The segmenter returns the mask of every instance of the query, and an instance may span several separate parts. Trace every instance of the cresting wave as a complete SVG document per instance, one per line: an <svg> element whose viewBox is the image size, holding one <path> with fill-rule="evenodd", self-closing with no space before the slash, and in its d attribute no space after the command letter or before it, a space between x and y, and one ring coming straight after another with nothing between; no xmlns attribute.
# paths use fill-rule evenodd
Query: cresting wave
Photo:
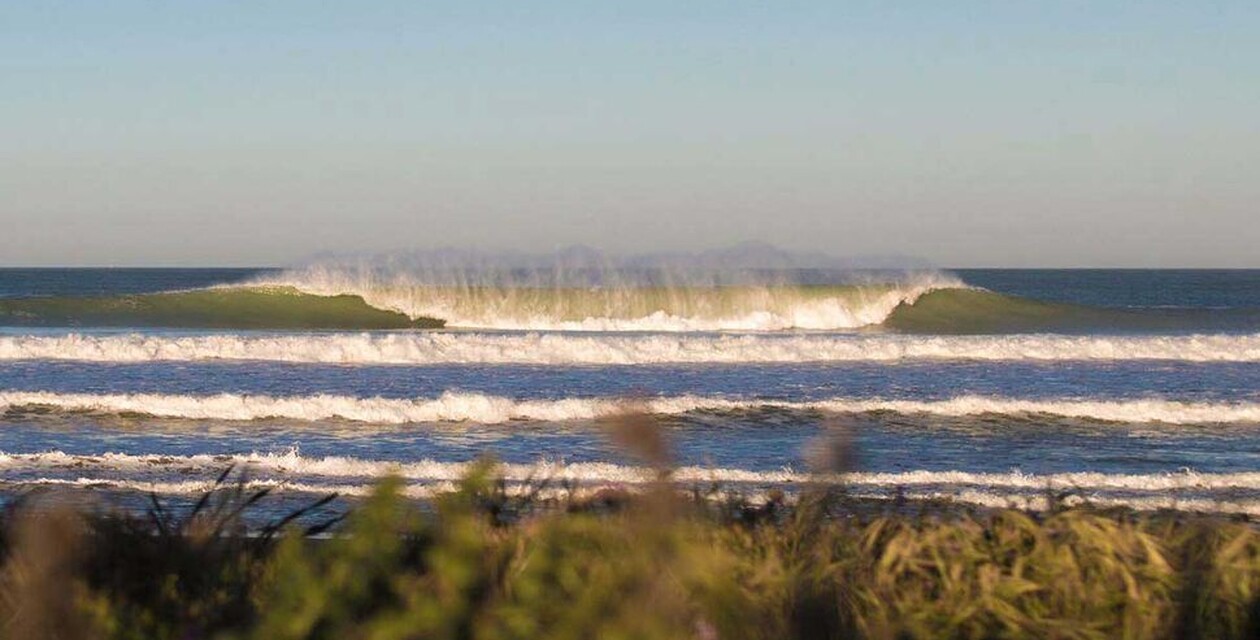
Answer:
<svg viewBox="0 0 1260 640"><path fill-rule="evenodd" d="M471 287L345 288L284 281L186 291L101 297L0 298L0 327L144 327L201 329L308 330L380 330L456 328L499 330L615 332L773 331L796 330L839 331L874 327L906 334L979 334L1127 332L1151 333L1260 332L1260 309L1112 309L1039 301L970 288L947 276L933 274L895 283L616 287L607 288Z"/></svg>
<svg viewBox="0 0 1260 640"><path fill-rule="evenodd" d="M926 284L738 286L722 287L578 289L486 288L457 289L440 287L352 292L283 284L219 287L202 290L104 297L0 299L0 326L73 327L157 327L161 328L358 330L460 328L503 330L692 332L709 331L844 330L879 325L896 311L943 284Z"/></svg>
<svg viewBox="0 0 1260 640"><path fill-rule="evenodd" d="M359 297L374 308L402 313L413 319L432 318L441 320L448 327L501 330L568 331L652 331L659 332L817 330L853 329L882 324L895 310L938 288L962 286L957 280L941 278L919 282L863 285L740 285L717 287L679 287L543 288L535 287L363 286L281 279L273 283L318 296L347 295Z"/></svg>
<svg viewBox="0 0 1260 640"><path fill-rule="evenodd" d="M1190 403L1167 400L1028 400L972 396L935 401L868 399L838 399L804 402L689 396L663 397L631 402L614 398L569 398L550 400L522 400L481 394L448 392L436 398L414 399L368 398L328 395L280 397L230 394L203 396L145 394L72 394L10 391L0 393L0 410L19 412L33 407L64 412L92 412L145 415L167 418L245 421L264 419L286 419L304 421L341 420L378 424L400 424L446 422L494 424L516 421L538 421L553 422L600 419L634 411L665 415L705 411L734 412L772 409L854 414L881 412L946 416L1001 415L1014 417L1051 416L1102 422L1187 424L1260 423L1260 403Z"/></svg>
<svg viewBox="0 0 1260 640"><path fill-rule="evenodd" d="M230 465L249 469L252 474L280 475L290 479L341 478L360 480L392 475L408 481L457 481L466 476L472 464L430 460L398 462L337 456L303 457L295 448L281 453L255 453L232 455L133 455L120 452L86 456L59 451L19 454L0 451L0 469L8 472L43 473L58 471L140 473L217 474ZM1260 472L1228 473L1203 473L1187 470L1171 473L1137 474L1110 474L1091 472L1039 474L923 470L895 473L857 472L823 476L787 469L768 471L688 466L675 469L670 478L680 483L795 484L820 481L866 486L902 487L944 485L1039 490L1050 488L1092 490L1158 491L1243 489L1260 491ZM533 464L497 464L495 475L511 482L554 481L637 484L651 482L657 478L655 469L598 462L539 461Z"/></svg>
<svg viewBox="0 0 1260 640"><path fill-rule="evenodd" d="M957 277L931 270L849 268L834 259L819 255L797 255L760 245L745 245L726 250L696 254L618 256L583 248L570 248L550 255L492 254L475 251L446 250L326 259L256 279L255 284L288 287L315 295L357 295L373 307L399 312L414 318L438 318L455 327L490 329L593 331L715 331L720 330L849 329L880 324L899 306L911 304L927 291L965 286Z"/></svg>
<svg viewBox="0 0 1260 640"><path fill-rule="evenodd" d="M1072 336L1045 334L994 336L914 336L891 334L697 334L630 334L398 332L342 334L229 334L178 336L145 334L105 335L80 334L0 336L0 360L64 360L129 363L164 361L249 360L302 363L419 365L448 364L621 365L679 363L774 363L923 360L1025 360L1048 361L1091 360L1175 360L1197 362L1260 362L1260 334L1165 336Z"/></svg>
<svg viewBox="0 0 1260 640"><path fill-rule="evenodd" d="M1179 333L1221 331L1244 332L1260 330L1260 309L1229 309L1109 308L1023 298L971 287L953 275L935 271L753 270L711 265L695 269L605 267L585 261L576 269L554 265L540 269L473 264L455 255L453 265L428 257L417 264L378 262L314 265L260 278L256 283L290 288L310 294L357 296L373 307L402 313L412 318L436 318L453 327L482 329L558 331L716 331L839 330L878 327L905 333L932 334L1089 333L1100 330Z"/></svg>

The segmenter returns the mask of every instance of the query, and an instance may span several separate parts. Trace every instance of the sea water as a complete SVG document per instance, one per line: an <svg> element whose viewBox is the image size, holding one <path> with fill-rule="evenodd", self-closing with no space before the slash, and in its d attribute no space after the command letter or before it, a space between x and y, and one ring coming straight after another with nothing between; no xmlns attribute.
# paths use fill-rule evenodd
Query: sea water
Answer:
<svg viewBox="0 0 1260 640"><path fill-rule="evenodd" d="M717 485L755 497L774 487L792 490L823 472L857 495L945 498L966 504L1038 506L1049 489L1093 503L1260 514L1260 271L1130 270L964 270L833 278L826 274L728 282L590 278L585 274L521 282L423 282L343 270L0 270L0 487L5 498L61 487L132 505L148 491L183 500L207 489L229 464L247 472L249 482L292 502L331 492L360 496L384 473L399 474L417 499L450 489L474 459L492 454L509 483L547 480L571 490L635 486L653 476L606 438L608 420L628 410L651 412L669 439L680 486ZM409 324L419 317L439 320L443 329L358 330L353 323L388 311ZM320 330L324 305L285 314L291 300L346 294L334 311L340 330ZM846 469L817 469L812 451L838 436L851 448ZM238 296L246 291L282 297L263 314Z"/></svg>

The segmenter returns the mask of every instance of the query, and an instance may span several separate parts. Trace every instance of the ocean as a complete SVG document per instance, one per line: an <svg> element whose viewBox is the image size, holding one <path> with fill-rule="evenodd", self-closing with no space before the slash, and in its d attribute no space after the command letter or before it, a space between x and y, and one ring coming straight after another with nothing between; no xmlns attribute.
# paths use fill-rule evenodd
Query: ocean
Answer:
<svg viewBox="0 0 1260 640"><path fill-rule="evenodd" d="M383 473L397 474L417 500L449 490L478 456L493 455L509 486L547 480L557 492L636 486L655 476L606 437L608 420L630 409L652 413L672 446L678 484L758 496L818 479L816 461L829 442L846 442L848 467L822 477L863 498L941 498L967 505L1044 508L1047 493L1100 504L1260 515L1260 270L946 270L906 272L751 271L686 278L668 270L502 270L474 277L357 267L280 269L6 269L0 278L0 499L62 489L141 510L150 492L176 501L194 499L231 465L254 487L271 488L279 508L328 493L362 496Z"/></svg>

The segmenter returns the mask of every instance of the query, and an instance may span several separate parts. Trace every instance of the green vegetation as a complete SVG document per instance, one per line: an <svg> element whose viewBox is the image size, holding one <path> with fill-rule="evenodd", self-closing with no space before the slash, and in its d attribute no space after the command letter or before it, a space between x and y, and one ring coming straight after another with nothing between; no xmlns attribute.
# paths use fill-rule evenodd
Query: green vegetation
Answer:
<svg viewBox="0 0 1260 640"><path fill-rule="evenodd" d="M401 313L370 307L361 297L352 295L320 296L302 293L290 287L245 288L231 287L177 292L106 297L65 297L0 299L0 323L10 326L164 327L173 328L242 329L378 330L441 327L444 323L439 320L424 318L414 320Z"/></svg>
<svg viewBox="0 0 1260 640"><path fill-rule="evenodd" d="M665 483L637 496L616 492L544 505L531 498L510 498L488 464L466 477L460 490L423 509L398 497L399 483L388 479L327 538L310 537L332 523L296 530L300 513L243 536L240 515L266 495L227 488L207 497L187 516L177 518L156 501L148 517L16 508L5 517L0 578L0 620L7 638L798 638L1045 637L1072 638L1255 638L1260 627L1260 533L1249 523L1176 514L1141 516L1079 508L1044 514L926 509L857 515L834 490L812 489L790 506L778 496L765 505L687 498Z"/></svg>

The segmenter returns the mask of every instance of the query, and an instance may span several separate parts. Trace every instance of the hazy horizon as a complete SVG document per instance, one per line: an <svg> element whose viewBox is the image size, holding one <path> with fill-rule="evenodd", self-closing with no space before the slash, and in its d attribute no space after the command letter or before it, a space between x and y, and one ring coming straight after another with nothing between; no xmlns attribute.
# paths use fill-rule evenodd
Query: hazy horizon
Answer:
<svg viewBox="0 0 1260 640"><path fill-rule="evenodd" d="M767 248L788 258L822 258L828 262L821 264L776 265L767 268L935 271L978 270L1077 270L1260 271L1260 266L1109 266L1079 265L1067 266L974 264L970 265L939 264L913 256L886 254L833 255L822 251L803 252L787 250L772 244L748 241L695 250L607 252L587 244L566 245L553 251L522 251L514 249L446 246L387 251L318 251L286 262L264 263L177 263L115 264L108 263L58 264L0 264L0 270L111 269L268 270L299 269L312 266L331 266L355 263L364 266L393 264L420 256L448 253L465 253L479 256L484 267L486 259L497 266L553 266L565 264L556 258L572 251L589 251L602 254L607 266L624 263L652 266L679 266L672 258L697 258L702 256L737 253L744 247ZM515 257L523 257L528 261L523 264L507 264ZM741 264L732 268L760 268L752 265Z"/></svg>
<svg viewBox="0 0 1260 640"><path fill-rule="evenodd" d="M0 266L285 266L321 252L383 253L449 246L545 253L576 244L616 253L705 251L755 239L802 254L903 256L948 268L1257 268L1260 242L1260 83L1255 82L1260 11L1256 3L914 3L894 8L881 3L644 2L622 7L560 1L523 5L385 2L329 7L291 1L166 5L128 0L112 3L11 3L0 9L0 78L7 90L0 112Z"/></svg>

